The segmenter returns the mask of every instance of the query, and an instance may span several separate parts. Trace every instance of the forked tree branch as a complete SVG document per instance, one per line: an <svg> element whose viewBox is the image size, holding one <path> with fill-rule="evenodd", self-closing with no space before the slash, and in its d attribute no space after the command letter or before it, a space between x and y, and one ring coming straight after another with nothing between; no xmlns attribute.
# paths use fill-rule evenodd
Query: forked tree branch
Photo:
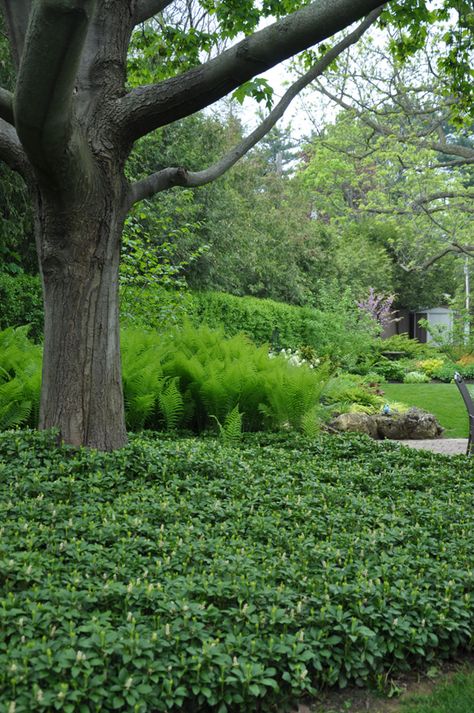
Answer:
<svg viewBox="0 0 474 713"><path fill-rule="evenodd" d="M49 180L58 178L62 181L77 169L83 174L89 152L87 146L75 132L72 117L73 93L82 50L95 0L37 0L32 11L17 82L14 105L15 123L18 135L32 164L40 176Z"/></svg>
<svg viewBox="0 0 474 713"><path fill-rule="evenodd" d="M399 136L395 135L400 142L408 142L422 148L429 149L442 154L450 156L456 156L460 157L460 161L457 165L462 165L462 159L465 159L466 163L471 163L474 158L474 149L470 147L450 143L444 139L440 139L437 141L424 139L421 135L414 135L412 139L405 136ZM394 128L374 119L366 112L345 101L341 96L337 95L330 91L318 81L318 90L332 101L344 109L353 112L361 121L380 135L390 137L394 136Z"/></svg>
<svg viewBox="0 0 474 713"><path fill-rule="evenodd" d="M174 0L138 0L135 9L133 17L133 24L137 25L151 18L163 10L174 2Z"/></svg>
<svg viewBox="0 0 474 713"><path fill-rule="evenodd" d="M155 173L148 177L132 185L130 191L130 205L150 197L155 194L174 186L189 187L198 187L213 181L221 176L228 170L266 135L283 115L290 104L299 93L317 77L321 75L334 60L346 49L357 41L377 19L381 13L382 8L378 8L369 14L367 18L351 33L333 47L287 90L280 101L259 126L217 162L206 169L196 172L191 172L182 167L170 167Z"/></svg>
<svg viewBox="0 0 474 713"><path fill-rule="evenodd" d="M127 139L134 140L157 128L194 113L220 99L251 78L290 57L326 39L384 4L377 0L319 0L301 8L275 23L253 34L211 60L182 74L159 83L134 89L118 101L116 106L118 123Z"/></svg>

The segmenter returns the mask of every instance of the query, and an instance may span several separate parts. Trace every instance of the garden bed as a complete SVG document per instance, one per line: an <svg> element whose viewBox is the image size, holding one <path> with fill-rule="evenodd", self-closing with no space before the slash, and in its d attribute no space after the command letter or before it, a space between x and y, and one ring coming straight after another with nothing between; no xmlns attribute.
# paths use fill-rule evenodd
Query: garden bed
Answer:
<svg viewBox="0 0 474 713"><path fill-rule="evenodd" d="M0 705L16 713L57 710L74 711L267 711L314 692L319 686L372 685L388 672L424 667L437 658L448 658L470 644L473 628L474 497L468 460L409 451L392 444L377 446L362 437L322 437L314 442L290 434L249 436L236 446L210 438L133 437L128 447L111 455L54 446L55 435L11 431L0 435L1 547Z"/></svg>

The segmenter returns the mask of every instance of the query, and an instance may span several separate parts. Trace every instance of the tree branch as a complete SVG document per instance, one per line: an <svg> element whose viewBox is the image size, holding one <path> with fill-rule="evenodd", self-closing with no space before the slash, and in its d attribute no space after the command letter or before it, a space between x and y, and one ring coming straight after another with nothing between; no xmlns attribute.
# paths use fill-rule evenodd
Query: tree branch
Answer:
<svg viewBox="0 0 474 713"><path fill-rule="evenodd" d="M400 135L396 138L401 142L408 142L422 148L430 149L436 152L451 156L458 156L461 160L457 165L462 165L462 158L467 163L471 163L474 158L474 148L449 143L445 140L431 141L422 138L426 131L420 135L415 134L412 138ZM364 111L349 103L339 96L328 90L325 86L318 82L318 90L332 101L344 109L353 112L360 120L379 134L383 136L393 136L394 132L393 127L380 123L369 116L366 112L372 111L367 107ZM379 115L382 112L371 112Z"/></svg>
<svg viewBox="0 0 474 713"><path fill-rule="evenodd" d="M405 273L420 272L425 270L448 254L452 253L457 254L464 254L470 257L474 257L474 246L463 246L456 242L453 242L446 248L429 259L421 265L411 267L401 264L398 265Z"/></svg>
<svg viewBox="0 0 474 713"><path fill-rule="evenodd" d="M357 208L361 212L384 215L408 215L412 214L420 209L428 215L433 213L442 212L454 208L461 211L470 213L474 211L474 206L469 206L469 204L450 203L443 205L429 206L429 204L442 199L454 199L458 198L467 199L474 199L474 192L466 191L440 191L427 195L420 196L411 201L406 207L402 208L393 207L389 208L375 207Z"/></svg>
<svg viewBox="0 0 474 713"><path fill-rule="evenodd" d="M346 49L357 41L377 19L381 13L382 9L378 8L370 14L356 29L333 47L287 90L279 102L259 126L216 163L204 170L197 172L191 172L181 167L171 167L158 172L132 185L130 191L130 205L150 197L155 194L173 186L196 187L204 185L220 177L262 139L273 127L282 116L295 97L309 84L317 77L321 75L332 62Z"/></svg>
<svg viewBox="0 0 474 713"><path fill-rule="evenodd" d="M0 118L0 160L4 161L10 168L20 174L27 182L32 176L31 166L20 142L17 134L14 128L8 123Z"/></svg>
<svg viewBox="0 0 474 713"><path fill-rule="evenodd" d="M6 22L15 66L19 67L22 55L29 17L32 5L32 0L1 0L1 5Z"/></svg>
<svg viewBox="0 0 474 713"><path fill-rule="evenodd" d="M284 60L328 38L383 4L378 0L319 0L303 7L277 22L250 36L206 63L187 72L157 84L134 89L117 102L118 121L128 139L133 140L159 127L196 112L216 101L256 75L269 69Z"/></svg>
<svg viewBox="0 0 474 713"><path fill-rule="evenodd" d="M133 17L133 24L137 25L151 18L160 12L162 12L167 6L171 5L174 0L138 0Z"/></svg>
<svg viewBox="0 0 474 713"><path fill-rule="evenodd" d="M474 199L474 191L438 191L438 192L430 194L426 196L422 196L413 201L413 206L430 203L434 201L443 199L462 198Z"/></svg>
<svg viewBox="0 0 474 713"><path fill-rule="evenodd" d="M94 0L37 0L32 11L17 83L14 106L15 123L19 137L31 162L41 177L51 179L69 180L79 167L83 176L89 149L74 128L72 114L72 106L74 85L89 21L94 5Z"/></svg>
<svg viewBox="0 0 474 713"><path fill-rule="evenodd" d="M13 126L14 124L13 101L13 97L12 93L7 90L0 88L0 118L7 122Z"/></svg>

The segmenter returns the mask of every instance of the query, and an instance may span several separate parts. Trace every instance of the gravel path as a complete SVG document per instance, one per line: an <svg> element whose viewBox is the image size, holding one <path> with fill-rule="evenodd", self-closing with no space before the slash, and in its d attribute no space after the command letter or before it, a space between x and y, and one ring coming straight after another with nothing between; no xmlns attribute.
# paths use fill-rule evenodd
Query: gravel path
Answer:
<svg viewBox="0 0 474 713"><path fill-rule="evenodd" d="M403 445L411 448L428 450L437 453L448 455L466 454L467 443L467 439L433 439L431 440L399 440L398 442Z"/></svg>

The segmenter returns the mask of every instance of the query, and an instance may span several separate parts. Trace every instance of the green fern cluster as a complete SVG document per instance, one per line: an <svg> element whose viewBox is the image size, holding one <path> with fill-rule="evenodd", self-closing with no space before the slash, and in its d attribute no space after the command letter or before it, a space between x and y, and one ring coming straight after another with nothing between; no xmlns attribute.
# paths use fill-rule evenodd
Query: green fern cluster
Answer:
<svg viewBox="0 0 474 713"><path fill-rule="evenodd" d="M10 327L0 332L0 430L10 429L19 426L36 426L38 421L41 377L41 348L31 342L28 338L28 327Z"/></svg>
<svg viewBox="0 0 474 713"><path fill-rule="evenodd" d="M315 410L328 377L326 366L318 370L292 366L283 358L269 359L267 347L257 347L242 334L226 339L221 331L188 325L165 335L126 330L123 335L123 376L129 428L185 427L198 432L217 426L222 436L233 439L241 430L250 431L288 427L303 430L303 423L308 424L307 414L311 411L314 424L319 423L319 415Z"/></svg>
<svg viewBox="0 0 474 713"><path fill-rule="evenodd" d="M330 379L323 391L322 397L323 401L329 405L332 410L341 413L354 410L354 406L366 413L378 413L385 402L384 398L378 394L370 390L364 382L363 378L357 375L349 374L341 374Z"/></svg>
<svg viewBox="0 0 474 713"><path fill-rule="evenodd" d="M122 335L122 371L127 428L132 431L147 429L168 430L187 428L197 432L217 427L223 439L236 440L241 432L285 428L298 429L311 436L318 429L321 413L320 398L328 377L327 367L312 369L306 366L293 366L283 357L269 358L267 347L257 347L243 334L226 339L221 331L187 325L175 331L162 334L134 329L126 329ZM0 430L20 425L37 426L41 375L41 349L28 339L26 327L0 331Z"/></svg>

